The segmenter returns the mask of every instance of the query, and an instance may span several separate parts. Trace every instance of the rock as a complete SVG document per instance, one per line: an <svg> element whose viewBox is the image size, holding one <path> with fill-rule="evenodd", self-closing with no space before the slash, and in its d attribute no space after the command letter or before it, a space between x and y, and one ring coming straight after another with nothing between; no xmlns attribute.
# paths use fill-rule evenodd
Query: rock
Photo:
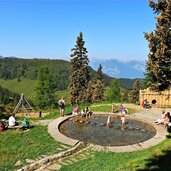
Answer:
<svg viewBox="0 0 171 171"><path fill-rule="evenodd" d="M100 126L105 126L107 124L103 123L100 123Z"/></svg>
<svg viewBox="0 0 171 171"><path fill-rule="evenodd" d="M15 165L16 166L20 166L22 163L20 160L16 162Z"/></svg>
<svg viewBox="0 0 171 171"><path fill-rule="evenodd" d="M31 164L32 163L36 161L31 159L30 159L26 159L26 162Z"/></svg>
<svg viewBox="0 0 171 171"><path fill-rule="evenodd" d="M49 165L48 169L53 170L60 170L61 166L60 164L54 164L50 166Z"/></svg>

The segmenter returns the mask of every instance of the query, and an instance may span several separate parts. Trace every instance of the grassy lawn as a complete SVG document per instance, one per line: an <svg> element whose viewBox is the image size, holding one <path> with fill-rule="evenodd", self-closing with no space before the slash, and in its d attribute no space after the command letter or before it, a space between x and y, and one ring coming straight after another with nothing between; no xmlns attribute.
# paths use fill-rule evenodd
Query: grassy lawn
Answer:
<svg viewBox="0 0 171 171"><path fill-rule="evenodd" d="M47 126L36 126L27 131L27 132L20 130L7 130L3 132L0 133L0 156L1 154L0 161L0 170L3 171L7 171L16 169L15 164L20 159L23 164L26 164L24 159L36 159L38 156L43 155L47 155L55 153L58 153L57 148L60 147L60 143L56 142L48 133L47 130Z"/></svg>
<svg viewBox="0 0 171 171"><path fill-rule="evenodd" d="M20 83L19 81L18 83L17 79L10 80L6 80L0 79L0 85L4 88L6 88L13 92L17 93L19 94L24 93L24 95L25 95L27 99L33 99L35 86L36 86L36 81L34 80L25 79L21 79Z"/></svg>
<svg viewBox="0 0 171 171"><path fill-rule="evenodd" d="M170 160L171 158L171 139L167 139L162 143L154 147L150 148L146 150L134 152L126 153L99 152L95 152L95 156L89 158L85 160L82 160L74 164L69 165L67 166L63 166L60 171L69 171L67 170L76 171L80 171L78 170L85 171L136 171L145 171L149 170L158 171L167 171L171 170Z"/></svg>

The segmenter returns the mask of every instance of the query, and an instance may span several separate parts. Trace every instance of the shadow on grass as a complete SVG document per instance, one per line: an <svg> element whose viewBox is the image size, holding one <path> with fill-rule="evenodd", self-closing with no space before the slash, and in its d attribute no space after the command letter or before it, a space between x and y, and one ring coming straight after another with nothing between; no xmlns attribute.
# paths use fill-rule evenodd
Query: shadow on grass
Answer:
<svg viewBox="0 0 171 171"><path fill-rule="evenodd" d="M146 165L144 169L139 169L136 171L148 171L146 170L151 171L170 171L171 169L171 149L167 150L163 150L161 155L153 156L154 157L146 160L147 161ZM167 135L169 136L165 136L169 139L171 138L171 135Z"/></svg>

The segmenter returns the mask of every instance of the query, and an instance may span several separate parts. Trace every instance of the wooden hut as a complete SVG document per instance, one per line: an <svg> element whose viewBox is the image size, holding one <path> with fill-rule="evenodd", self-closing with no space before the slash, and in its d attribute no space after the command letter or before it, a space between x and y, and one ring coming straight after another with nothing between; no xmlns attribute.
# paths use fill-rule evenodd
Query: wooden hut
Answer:
<svg viewBox="0 0 171 171"><path fill-rule="evenodd" d="M141 90L140 91L140 97L139 95L140 100L140 104L142 104L142 103L145 99L152 105L158 107L171 107L171 89L169 90L167 90L160 92L151 91L148 87L147 89Z"/></svg>

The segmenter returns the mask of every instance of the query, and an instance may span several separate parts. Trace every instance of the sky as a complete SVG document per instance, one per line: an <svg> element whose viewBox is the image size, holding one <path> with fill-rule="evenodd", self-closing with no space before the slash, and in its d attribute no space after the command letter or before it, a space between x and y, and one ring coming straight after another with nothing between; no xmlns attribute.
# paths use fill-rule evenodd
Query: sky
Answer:
<svg viewBox="0 0 171 171"><path fill-rule="evenodd" d="M71 49L75 46L76 39L80 32L82 32L86 47L88 51L88 56L90 60L97 59L105 60L108 59L116 59L122 61L138 60L142 61L147 60L148 51L148 43L144 37L143 32L152 32L155 28L155 21L153 11L148 5L148 0L0 0L0 55L7 57L8 56L13 56L23 58L40 58L59 59L70 60Z"/></svg>

